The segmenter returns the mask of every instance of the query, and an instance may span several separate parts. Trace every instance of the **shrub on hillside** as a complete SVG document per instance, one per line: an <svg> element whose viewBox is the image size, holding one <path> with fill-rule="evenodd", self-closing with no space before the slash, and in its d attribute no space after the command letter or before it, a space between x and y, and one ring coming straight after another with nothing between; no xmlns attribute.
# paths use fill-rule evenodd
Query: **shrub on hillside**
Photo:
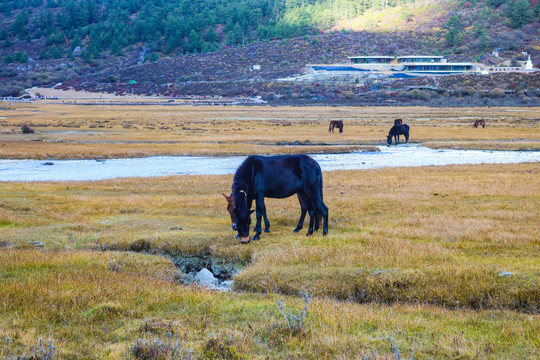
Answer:
<svg viewBox="0 0 540 360"><path fill-rule="evenodd" d="M266 101L271 101L276 99L276 94L273 92L268 92L270 93L262 94L262 99Z"/></svg>
<svg viewBox="0 0 540 360"><path fill-rule="evenodd" d="M22 95L24 92L23 88L22 88L18 86L9 85L4 87L0 87L0 97L14 97Z"/></svg>
<svg viewBox="0 0 540 360"><path fill-rule="evenodd" d="M499 88L495 88L489 92L489 97L492 98L501 98L505 96L505 93L503 89Z"/></svg>
<svg viewBox="0 0 540 360"><path fill-rule="evenodd" d="M297 100L302 96L299 93L293 92L290 96L291 100Z"/></svg>
<svg viewBox="0 0 540 360"><path fill-rule="evenodd" d="M428 92L424 90L416 89L412 89L414 90L409 91L408 96L410 99L419 100L427 100L431 99L431 94Z"/></svg>
<svg viewBox="0 0 540 360"><path fill-rule="evenodd" d="M463 86L465 87L460 87L456 89L456 93L462 96L467 96L472 95L475 93L475 89L471 86Z"/></svg>
<svg viewBox="0 0 540 360"><path fill-rule="evenodd" d="M461 46L457 48L456 48L454 52L456 53L454 54L461 54L469 52L469 48L466 46Z"/></svg>
<svg viewBox="0 0 540 360"><path fill-rule="evenodd" d="M354 93L351 91L343 91L340 93L340 97L344 99L353 99L354 97Z"/></svg>

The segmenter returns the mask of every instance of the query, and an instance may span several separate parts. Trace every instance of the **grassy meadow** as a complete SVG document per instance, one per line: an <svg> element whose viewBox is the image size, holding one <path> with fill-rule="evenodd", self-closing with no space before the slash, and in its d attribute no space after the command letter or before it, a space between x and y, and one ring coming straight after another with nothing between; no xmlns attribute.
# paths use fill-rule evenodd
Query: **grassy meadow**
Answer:
<svg viewBox="0 0 540 360"><path fill-rule="evenodd" d="M432 147L505 150L540 150L540 110L532 108L457 108L387 107L309 107L167 106L93 105L21 103L0 108L0 158L32 158L37 159L138 157L160 155L233 155L330 152L346 152L369 149L385 143L387 134L395 118L401 118L411 126L410 141ZM343 134L328 134L329 120L344 120ZM35 130L35 134L22 134L20 128L25 123ZM486 119L486 128L472 128L476 119Z"/></svg>
<svg viewBox="0 0 540 360"><path fill-rule="evenodd" d="M296 198L266 201L272 231L246 246L236 240L221 192L228 193L233 176L180 176L118 179L90 182L0 182L0 359L16 359L19 354L43 359L52 339L55 359L395 359L399 348L400 359L535 359L540 357L540 163L500 165L473 165L324 172L324 200L330 210L329 235L292 233L301 212ZM332 108L139 107L17 104L0 112L0 157L35 158L41 153L54 158L141 156L164 154L239 154L323 150L329 145L363 148L381 144L394 118L402 117L411 127L411 140L432 146L508 149L537 148L540 140L539 110L531 109ZM203 256L242 265L232 292L222 293L180 283L181 273L170 257ZM290 328L276 301L285 302L284 315L297 314L306 306L301 295L311 295L303 326L289 316ZM327 134L328 119L345 119L344 134ZM18 126L30 123L37 133L21 135ZM475 118L486 118L486 128L473 129L471 125ZM279 145L297 142L305 146L285 147Z"/></svg>

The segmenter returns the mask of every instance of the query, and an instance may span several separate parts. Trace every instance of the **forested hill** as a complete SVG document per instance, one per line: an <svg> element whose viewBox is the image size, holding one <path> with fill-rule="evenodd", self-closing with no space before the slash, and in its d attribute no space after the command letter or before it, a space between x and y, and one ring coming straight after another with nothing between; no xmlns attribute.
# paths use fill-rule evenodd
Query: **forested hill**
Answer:
<svg viewBox="0 0 540 360"><path fill-rule="evenodd" d="M422 24L431 19L430 28L446 29L450 34L449 45L458 45L463 40L460 33L465 29L471 13L474 17L476 37L488 47L490 33L502 26L520 28L537 20L540 7L536 0L460 0L456 1L394 0L0 0L0 41L4 48L8 48L15 42L43 42L39 55L40 59L70 57L77 48L75 55L88 62L101 56L104 51L114 56L121 56L135 45L143 44L149 49L148 60L155 60L159 57L179 54L211 52L229 46L240 46L259 41L288 38L313 34L334 29L368 30L379 27L388 30L401 30L417 23ZM22 53L2 60L23 62L25 57ZM461 12L461 16L449 16Z"/></svg>
<svg viewBox="0 0 540 360"><path fill-rule="evenodd" d="M302 73L307 63L331 63L347 61L347 55L406 55L417 54L444 55L451 61L475 61L493 65L519 64L530 53L536 65L540 59L540 3L535 0L0 0L0 96L17 96L32 86L53 86L59 83L78 89L124 93L158 94L256 95L281 92L277 79ZM289 93L316 94L315 98L335 98L329 93L364 91L360 88L351 89L317 84L316 92L289 88ZM514 91L516 85L526 82L525 87L533 89L539 88L538 76L523 80L517 77L509 81L508 89ZM261 70L253 71L253 65L259 65ZM495 83L489 82L481 91ZM491 56L495 49L498 57Z"/></svg>

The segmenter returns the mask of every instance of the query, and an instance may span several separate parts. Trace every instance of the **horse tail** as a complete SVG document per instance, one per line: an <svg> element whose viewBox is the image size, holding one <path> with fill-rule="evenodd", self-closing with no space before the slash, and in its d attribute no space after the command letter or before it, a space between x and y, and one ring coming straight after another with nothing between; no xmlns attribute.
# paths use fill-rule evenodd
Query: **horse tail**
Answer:
<svg viewBox="0 0 540 360"><path fill-rule="evenodd" d="M329 133L331 130L332 126L332 122L330 122L329 129Z"/></svg>

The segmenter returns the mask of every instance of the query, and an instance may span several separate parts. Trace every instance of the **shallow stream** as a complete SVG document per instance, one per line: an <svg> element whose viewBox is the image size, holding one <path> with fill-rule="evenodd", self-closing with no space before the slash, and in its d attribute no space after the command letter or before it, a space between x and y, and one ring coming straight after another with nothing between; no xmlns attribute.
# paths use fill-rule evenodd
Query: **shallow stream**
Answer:
<svg viewBox="0 0 540 360"><path fill-rule="evenodd" d="M154 157L114 159L104 160L0 160L0 181L81 181L109 179L123 177L145 177L175 175L220 175L233 174L246 156L209 157L191 156L156 156ZM540 162L540 151L503 151L432 149L415 144L408 144L388 147L380 146L378 152L361 152L342 154L321 154L311 155L320 164L323 171L342 170L371 169L385 167L409 167L439 165L495 163L501 164L505 163Z"/></svg>

